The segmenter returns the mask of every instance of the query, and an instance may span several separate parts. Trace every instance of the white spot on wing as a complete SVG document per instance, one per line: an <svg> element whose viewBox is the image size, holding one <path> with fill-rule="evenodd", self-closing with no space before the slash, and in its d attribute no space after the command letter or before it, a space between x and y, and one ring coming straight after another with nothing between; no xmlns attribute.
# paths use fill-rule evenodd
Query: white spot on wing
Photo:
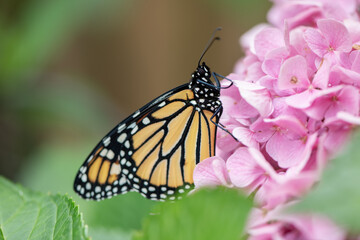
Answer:
<svg viewBox="0 0 360 240"><path fill-rule="evenodd" d="M85 173L84 176L83 174L81 178L82 182L86 182L87 180L87 175Z"/></svg>
<svg viewBox="0 0 360 240"><path fill-rule="evenodd" d="M123 143L125 140L127 135L125 134L127 133L122 133L118 138L118 142L121 143Z"/></svg>
<svg viewBox="0 0 360 240"><path fill-rule="evenodd" d="M132 130L131 133L132 135L135 134L138 129L138 128L137 124Z"/></svg>
<svg viewBox="0 0 360 240"><path fill-rule="evenodd" d="M109 137L108 137L104 139L103 142L103 143L105 147L109 145L110 143L111 138Z"/></svg>
<svg viewBox="0 0 360 240"><path fill-rule="evenodd" d="M143 124L146 125L150 123L150 119L147 117L145 117L142 121Z"/></svg>
<svg viewBox="0 0 360 240"><path fill-rule="evenodd" d="M137 117L140 113L139 109L138 111L137 111L133 114L133 118Z"/></svg>
<svg viewBox="0 0 360 240"><path fill-rule="evenodd" d="M126 125L124 124L123 124L119 126L118 129L118 133L119 133L124 130Z"/></svg>
<svg viewBox="0 0 360 240"><path fill-rule="evenodd" d="M108 150L104 148L100 153L100 156L105 157L108 151Z"/></svg>
<svg viewBox="0 0 360 240"><path fill-rule="evenodd" d="M119 185L124 185L126 182L126 178L124 177L122 177L119 182Z"/></svg>
<svg viewBox="0 0 360 240"><path fill-rule="evenodd" d="M120 164L113 163L110 170L110 175L115 174L117 175L120 174L121 170L121 168Z"/></svg>
<svg viewBox="0 0 360 240"><path fill-rule="evenodd" d="M111 150L109 150L106 156L109 160L112 160L113 159L115 155L113 151Z"/></svg>

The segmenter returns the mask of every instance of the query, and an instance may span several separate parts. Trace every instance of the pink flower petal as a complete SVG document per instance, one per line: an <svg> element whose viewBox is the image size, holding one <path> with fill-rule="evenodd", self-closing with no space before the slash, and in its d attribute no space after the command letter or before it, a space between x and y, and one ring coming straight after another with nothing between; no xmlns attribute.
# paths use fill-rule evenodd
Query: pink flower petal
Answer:
<svg viewBox="0 0 360 240"><path fill-rule="evenodd" d="M237 81L233 83L239 88L240 94L244 99L248 103L252 106L258 111L261 116L268 116L272 113L273 109L272 100L271 96L267 89L261 86L256 84L238 81Z"/></svg>
<svg viewBox="0 0 360 240"><path fill-rule="evenodd" d="M309 116L317 120L321 120L332 105L336 104L335 100L337 99L337 95L344 86L338 86L330 88L319 91L316 91L316 95L313 96L312 105L308 108L304 109L305 113Z"/></svg>
<svg viewBox="0 0 360 240"><path fill-rule="evenodd" d="M248 49L253 53L257 52L255 50L254 42L256 35L264 29L270 27L270 26L271 25L262 23L255 26L241 36L240 40L240 44L244 49Z"/></svg>
<svg viewBox="0 0 360 240"><path fill-rule="evenodd" d="M264 123L269 123L282 129L278 131L284 132L289 136L287 137L294 136L296 137L294 138L298 138L306 135L308 130L307 129L300 120L295 117L296 116L290 116L282 115L278 117L273 119L264 119Z"/></svg>
<svg viewBox="0 0 360 240"><path fill-rule="evenodd" d="M310 50L308 45L304 38L304 32L308 29L304 27L300 27L295 29L290 32L290 43L292 47L296 52L298 54L302 56L307 60L308 68L308 76L310 76L314 74L314 73L317 69L315 66L315 58L319 57L314 53L314 52Z"/></svg>
<svg viewBox="0 0 360 240"><path fill-rule="evenodd" d="M223 159L216 157L212 157L207 159L206 159L196 165L194 172L194 183L196 187L197 188L207 186L211 186L222 185L229 186L231 185L227 169L226 168L225 162Z"/></svg>
<svg viewBox="0 0 360 240"><path fill-rule="evenodd" d="M337 95L335 100L333 98L332 101L335 101L332 105L332 107L328 109L325 115L325 117L337 116L336 115L337 113L341 111L347 112L354 115L358 115L359 113L359 100L360 102L359 94L359 90L354 87L350 86L345 86Z"/></svg>
<svg viewBox="0 0 360 240"><path fill-rule="evenodd" d="M296 140L292 140L288 139L285 135L280 133L275 133L269 140L266 145L266 151L274 160L278 162L279 166L283 168L287 168L292 167L298 164L303 160L305 156L310 154L306 151L310 151L306 148L306 142L302 139Z"/></svg>
<svg viewBox="0 0 360 240"><path fill-rule="evenodd" d="M289 106L300 109L304 109L310 107L312 103L314 100L314 96L316 96L316 92L319 90L313 89L308 89L308 90L301 92L302 93L292 95L288 97L286 97L286 102Z"/></svg>
<svg viewBox="0 0 360 240"><path fill-rule="evenodd" d="M275 130L272 123L267 123L262 120L263 119L259 119L253 123L250 127L250 129L253 133L254 131L254 136L255 140L261 143L264 142L268 141L271 137L274 134Z"/></svg>
<svg viewBox="0 0 360 240"><path fill-rule="evenodd" d="M265 199L266 205L262 206L267 209L272 209L293 199L301 196L305 193L311 188L318 178L316 172L306 172L293 176L289 178L284 176L286 180L281 182L280 184L273 181L267 181L263 186L265 195Z"/></svg>
<svg viewBox="0 0 360 240"><path fill-rule="evenodd" d="M229 174L231 181L235 186L243 188L248 186L255 181L260 178L263 182L266 179L265 172L254 160L246 147L241 147L236 150L229 158L226 163L227 169L229 170Z"/></svg>
<svg viewBox="0 0 360 240"><path fill-rule="evenodd" d="M232 133L242 144L248 147L253 147L257 148L260 146L254 137L254 132L252 132L249 128L245 127L238 127L234 129Z"/></svg>
<svg viewBox="0 0 360 240"><path fill-rule="evenodd" d="M358 21L351 19L345 19L344 21L344 25L345 25L350 35L352 42L352 43L356 43L360 41L360 26Z"/></svg>
<svg viewBox="0 0 360 240"><path fill-rule="evenodd" d="M317 88L324 89L328 87L329 77L331 64L330 60L324 59L323 60L317 71L317 72L314 76L312 83L313 86Z"/></svg>
<svg viewBox="0 0 360 240"><path fill-rule="evenodd" d="M254 43L255 43L254 48L255 46L256 55L260 58L258 59L263 60L268 52L272 50L280 47L285 46L283 34L279 29L275 28L268 27L263 29L256 35Z"/></svg>
<svg viewBox="0 0 360 240"><path fill-rule="evenodd" d="M280 90L291 88L305 88L309 86L310 84L307 74L307 63L305 58L299 55L298 55L285 60L280 69L280 72L278 82L278 86Z"/></svg>
<svg viewBox="0 0 360 240"><path fill-rule="evenodd" d="M289 54L289 52L287 48L285 47L281 47L268 52L268 53L265 58L265 59L262 64L261 69L262 67L263 72L275 78L277 78L279 74L280 70L281 64L284 60Z"/></svg>
<svg viewBox="0 0 360 240"><path fill-rule="evenodd" d="M332 70L329 77L330 81L332 84L337 83L337 84L342 83L349 84L353 84L357 86L360 86L360 73L344 68L340 66L335 66Z"/></svg>
<svg viewBox="0 0 360 240"><path fill-rule="evenodd" d="M335 50L337 51L341 51L348 52L351 50L352 46L351 39L348 31L344 25L344 24L338 21L331 19L322 19L317 22L317 24L319 29L330 44L329 46Z"/></svg>
<svg viewBox="0 0 360 240"><path fill-rule="evenodd" d="M323 57L328 51L329 43L325 37L317 30L312 28L308 28L304 33L304 38L311 50L320 57Z"/></svg>
<svg viewBox="0 0 360 240"><path fill-rule="evenodd" d="M359 116L355 116L347 112L346 112L341 111L337 113L336 117L341 120L348 123L355 125L360 125L360 118Z"/></svg>

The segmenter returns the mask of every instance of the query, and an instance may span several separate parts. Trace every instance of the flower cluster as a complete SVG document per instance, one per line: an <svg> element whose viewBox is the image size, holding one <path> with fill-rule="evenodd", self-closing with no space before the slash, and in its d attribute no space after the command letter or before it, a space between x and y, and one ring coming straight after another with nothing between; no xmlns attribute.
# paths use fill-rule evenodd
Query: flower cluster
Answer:
<svg viewBox="0 0 360 240"><path fill-rule="evenodd" d="M257 205L250 218L247 231L251 239L264 239L268 236L279 236L275 239L312 239L308 236L330 236L326 239L343 239L345 233L328 220L318 216L290 216L280 212L283 208L300 198L318 181L322 171L328 161L344 144L355 126L360 124L359 112L360 94L360 27L357 0L305 0L301 1L281 0L274 0L274 5L268 15L269 24L258 25L244 35L239 41L246 54L236 65L233 73L226 77L233 80L235 86L223 90L220 97L224 107L221 123L240 141L236 142L227 132L219 130L217 138L217 155L203 161L195 167L194 178L196 188L212 185L222 185L239 188L248 194L253 194Z"/></svg>

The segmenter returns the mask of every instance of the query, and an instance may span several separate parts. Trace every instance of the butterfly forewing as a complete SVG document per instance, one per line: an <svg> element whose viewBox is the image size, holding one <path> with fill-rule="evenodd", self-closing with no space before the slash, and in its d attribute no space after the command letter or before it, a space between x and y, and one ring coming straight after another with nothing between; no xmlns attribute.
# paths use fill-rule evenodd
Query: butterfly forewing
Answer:
<svg viewBox="0 0 360 240"><path fill-rule="evenodd" d="M198 90L194 92L190 85L186 84L170 91L155 99L122 122L103 139L92 152L80 169L74 183L74 188L76 192L86 199L100 200L131 191L137 191L147 198L155 200L173 199L190 189L193 183L193 172L196 164L205 159L215 154L215 147L216 126L210 119L217 123L222 112L214 115L215 110L213 105L206 107L205 103L198 105L198 94L204 93ZM203 85L204 90L209 90ZM209 101L204 101L209 105Z"/></svg>

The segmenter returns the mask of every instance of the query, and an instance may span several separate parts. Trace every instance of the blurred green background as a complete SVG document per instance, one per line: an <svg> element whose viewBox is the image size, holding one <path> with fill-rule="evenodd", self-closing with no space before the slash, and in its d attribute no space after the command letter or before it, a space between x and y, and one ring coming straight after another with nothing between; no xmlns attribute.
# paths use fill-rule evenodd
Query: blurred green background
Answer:
<svg viewBox="0 0 360 240"><path fill-rule="evenodd" d="M219 26L224 27L220 34L222 40L214 45L204 59L212 70L224 75L231 72L235 62L243 55L237 41L242 34L256 24L264 21L270 4L267 0L223 0L174 1L160 0L149 1L111 0L64 0L58 1L36 0L0 0L0 174L31 189L55 193L67 193L75 199L84 215L85 222L89 225L89 232L93 239L102 239L102 232L113 235L110 239L122 239L141 226L141 219L149 213L153 203L135 193L131 193L101 202L87 202L76 196L71 189L76 172L96 143L114 126L125 117L149 101L166 91L188 81L202 51L214 29Z"/></svg>

